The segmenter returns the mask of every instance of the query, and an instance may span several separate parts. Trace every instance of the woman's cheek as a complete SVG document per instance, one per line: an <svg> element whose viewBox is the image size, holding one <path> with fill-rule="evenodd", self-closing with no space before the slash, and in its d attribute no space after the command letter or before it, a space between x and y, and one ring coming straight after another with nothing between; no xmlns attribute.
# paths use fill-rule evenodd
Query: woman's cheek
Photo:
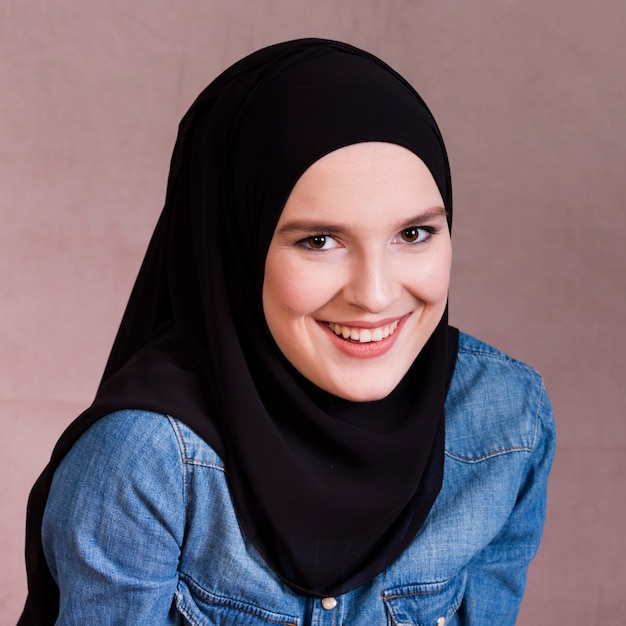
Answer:
<svg viewBox="0 0 626 626"><path fill-rule="evenodd" d="M284 308L293 314L308 315L320 309L332 299L340 287L340 273L328 264L316 262L300 262L284 263L280 269L274 283L279 287L277 294Z"/></svg>

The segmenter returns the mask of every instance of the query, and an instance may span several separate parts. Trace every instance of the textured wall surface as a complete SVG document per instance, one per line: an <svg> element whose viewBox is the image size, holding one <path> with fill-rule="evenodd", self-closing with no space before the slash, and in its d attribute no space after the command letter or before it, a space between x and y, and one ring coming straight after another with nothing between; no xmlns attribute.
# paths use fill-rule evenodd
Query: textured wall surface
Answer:
<svg viewBox="0 0 626 626"><path fill-rule="evenodd" d="M179 119L199 91L227 65L262 45L302 36L320 36L348 41L378 54L412 81L434 111L449 146L455 193L455 261L450 309L453 323L538 368L544 375L556 414L560 438L552 480L545 540L531 570L520 625L623 623L626 606L626 548L623 535L626 434L624 390L626 307L626 176L626 89L624 76L626 4L617 0L513 0L461 2L449 0L181 0L177 1L5 0L0 5L0 394L1 410L0 624L14 624L24 599L23 530L27 494L62 429L92 398L127 297L163 199L169 158Z"/></svg>

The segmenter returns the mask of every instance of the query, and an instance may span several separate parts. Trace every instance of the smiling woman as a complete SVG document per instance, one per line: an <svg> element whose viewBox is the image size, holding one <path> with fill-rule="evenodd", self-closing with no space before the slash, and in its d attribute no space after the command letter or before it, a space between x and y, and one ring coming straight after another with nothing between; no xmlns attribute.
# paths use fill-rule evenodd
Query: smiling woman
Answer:
<svg viewBox="0 0 626 626"><path fill-rule="evenodd" d="M537 372L448 325L447 300L451 260L452 191L446 151L436 123L420 96L393 70L370 54L338 42L310 39L279 44L254 53L225 71L200 95L181 122L172 162L165 205L132 293L94 402L64 433L30 496L26 555L30 591L20 624L86 623L284 625L341 624L429 626L514 623L524 589L527 567L538 548L544 520L547 479L554 449L553 414Z"/></svg>
<svg viewBox="0 0 626 626"><path fill-rule="evenodd" d="M264 314L270 330L280 350L302 375L329 393L351 401L379 400L389 395L408 371L442 317L446 306L451 264L451 245L444 204L436 184L425 164L412 152L395 144L369 142L346 146L328 154L309 167L296 184L282 212L268 250L263 291Z"/></svg>

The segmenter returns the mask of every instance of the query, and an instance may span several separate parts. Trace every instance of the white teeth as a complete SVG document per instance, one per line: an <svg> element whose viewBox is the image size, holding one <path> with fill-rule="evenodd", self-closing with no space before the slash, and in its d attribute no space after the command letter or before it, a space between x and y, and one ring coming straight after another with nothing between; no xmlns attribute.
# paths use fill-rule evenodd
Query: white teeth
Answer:
<svg viewBox="0 0 626 626"><path fill-rule="evenodd" d="M368 343L372 341L372 334L370 330L368 329L362 329L360 332L359 341L362 343Z"/></svg>
<svg viewBox="0 0 626 626"><path fill-rule="evenodd" d="M349 327L333 323L329 323L329 328L337 335L350 340L361 343L378 342L388 337L394 333L398 326L398 320L390 324L378 327L372 329L364 328Z"/></svg>

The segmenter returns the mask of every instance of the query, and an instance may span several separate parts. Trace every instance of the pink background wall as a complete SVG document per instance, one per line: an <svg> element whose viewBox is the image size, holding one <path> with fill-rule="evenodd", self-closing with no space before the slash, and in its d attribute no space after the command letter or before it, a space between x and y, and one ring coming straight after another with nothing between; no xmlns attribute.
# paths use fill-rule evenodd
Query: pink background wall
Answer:
<svg viewBox="0 0 626 626"><path fill-rule="evenodd" d="M408 77L431 105L448 141L455 185L455 262L450 314L454 323L537 367L543 373L554 404L560 435L544 543L531 572L519 625L625 623L626 549L624 538L626 447L624 412L626 177L626 91L624 79L626 4L620 0L512 0L460 2L449 0L181 0L177 1L3 0L0 6L0 395L2 406L0 536L0 624L13 624L26 592L22 558L26 495L63 427L91 400L142 254L162 204L169 158L179 119L198 92L225 66L262 45L302 36L336 37L375 52Z"/></svg>

